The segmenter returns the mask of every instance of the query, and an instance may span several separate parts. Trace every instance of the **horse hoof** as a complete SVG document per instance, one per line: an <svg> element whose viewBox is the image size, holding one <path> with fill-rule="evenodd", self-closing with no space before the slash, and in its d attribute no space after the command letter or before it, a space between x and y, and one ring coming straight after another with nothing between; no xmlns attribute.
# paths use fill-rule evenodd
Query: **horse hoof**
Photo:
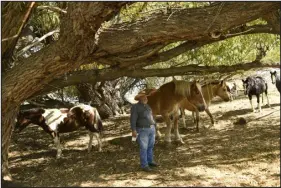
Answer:
<svg viewBox="0 0 281 188"><path fill-rule="evenodd" d="M172 141L165 141L165 145L166 147L170 147L172 145L171 142Z"/></svg>
<svg viewBox="0 0 281 188"><path fill-rule="evenodd" d="M185 144L185 142L181 139L176 141L178 144Z"/></svg>

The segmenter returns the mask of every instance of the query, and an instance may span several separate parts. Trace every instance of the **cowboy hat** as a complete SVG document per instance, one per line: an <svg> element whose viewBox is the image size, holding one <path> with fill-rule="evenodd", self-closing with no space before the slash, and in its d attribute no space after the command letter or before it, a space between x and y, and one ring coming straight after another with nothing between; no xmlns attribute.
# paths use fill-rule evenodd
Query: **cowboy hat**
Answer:
<svg viewBox="0 0 281 188"><path fill-rule="evenodd" d="M145 96L149 96L157 90L158 89L152 88L150 89L146 89L141 91L135 96L134 100L138 100L142 97Z"/></svg>

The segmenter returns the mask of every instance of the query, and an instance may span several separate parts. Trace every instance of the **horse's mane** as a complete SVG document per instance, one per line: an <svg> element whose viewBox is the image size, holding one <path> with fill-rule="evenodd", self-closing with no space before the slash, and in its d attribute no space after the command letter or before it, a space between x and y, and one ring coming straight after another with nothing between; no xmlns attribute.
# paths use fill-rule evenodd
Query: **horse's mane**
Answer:
<svg viewBox="0 0 281 188"><path fill-rule="evenodd" d="M42 108L33 108L29 109L21 110L20 113L25 114L34 114L41 113L41 114L45 113L45 110Z"/></svg>
<svg viewBox="0 0 281 188"><path fill-rule="evenodd" d="M175 84L175 94L178 94L184 96L186 95L189 96L191 92L190 89L191 84L189 82L182 80L173 80L175 81L171 81Z"/></svg>
<svg viewBox="0 0 281 188"><path fill-rule="evenodd" d="M206 82L201 84L202 87L204 87L208 85L216 85L220 84L222 80L211 80L213 81Z"/></svg>

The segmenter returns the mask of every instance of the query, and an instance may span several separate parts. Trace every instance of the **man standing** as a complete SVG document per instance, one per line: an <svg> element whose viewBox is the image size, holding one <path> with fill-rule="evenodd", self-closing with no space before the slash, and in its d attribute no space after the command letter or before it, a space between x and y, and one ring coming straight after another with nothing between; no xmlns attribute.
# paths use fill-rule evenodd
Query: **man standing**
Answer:
<svg viewBox="0 0 281 188"><path fill-rule="evenodd" d="M141 168L145 171L150 172L148 171L152 171L151 167L156 167L158 166L153 159L153 150L155 142L155 122L152 115L152 111L147 102L148 101L147 97L150 94L146 94L145 91L141 91L138 95L136 95L134 99L140 102L134 104L131 108L131 112L130 121L132 132L132 137L137 137L137 141L140 147L140 160Z"/></svg>

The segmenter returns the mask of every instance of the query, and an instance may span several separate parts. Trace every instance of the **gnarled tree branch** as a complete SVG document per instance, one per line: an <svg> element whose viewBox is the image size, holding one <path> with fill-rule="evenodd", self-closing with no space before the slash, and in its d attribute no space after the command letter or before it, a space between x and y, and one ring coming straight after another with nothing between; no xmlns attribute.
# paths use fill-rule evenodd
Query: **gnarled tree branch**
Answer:
<svg viewBox="0 0 281 188"><path fill-rule="evenodd" d="M184 9L174 11L173 9L170 10L174 12L172 16L168 13L162 12L154 14L146 19L131 23L116 24L109 28L103 30L100 35L99 48L96 55L97 59L100 52L105 52L109 55L127 53L133 52L137 49L156 44L161 43L164 41L169 43L177 41L192 40L197 40L201 38L210 37L210 33L217 32L225 33L230 29L251 21L258 19L272 11L277 11L280 7L278 2L225 2L218 16L217 12L221 5L220 3L213 6L193 9ZM209 28L210 23L212 23L211 27Z"/></svg>
<svg viewBox="0 0 281 188"><path fill-rule="evenodd" d="M259 62L255 61L253 62L240 64L229 66L223 66L225 65L217 66L206 66L190 65L165 69L138 69L134 70L128 69L112 69L112 68L97 70L90 70L74 72L68 75L66 80L62 78L54 80L50 83L45 85L44 90L36 95L43 94L51 91L55 88L59 88L86 82L90 83L97 82L107 81L116 79L123 76L138 78L155 77L164 77L180 75L196 75L201 74L222 73L226 73L233 72L238 70L242 70L246 71L252 69L258 68L269 67L279 68L281 64L262 64Z"/></svg>

